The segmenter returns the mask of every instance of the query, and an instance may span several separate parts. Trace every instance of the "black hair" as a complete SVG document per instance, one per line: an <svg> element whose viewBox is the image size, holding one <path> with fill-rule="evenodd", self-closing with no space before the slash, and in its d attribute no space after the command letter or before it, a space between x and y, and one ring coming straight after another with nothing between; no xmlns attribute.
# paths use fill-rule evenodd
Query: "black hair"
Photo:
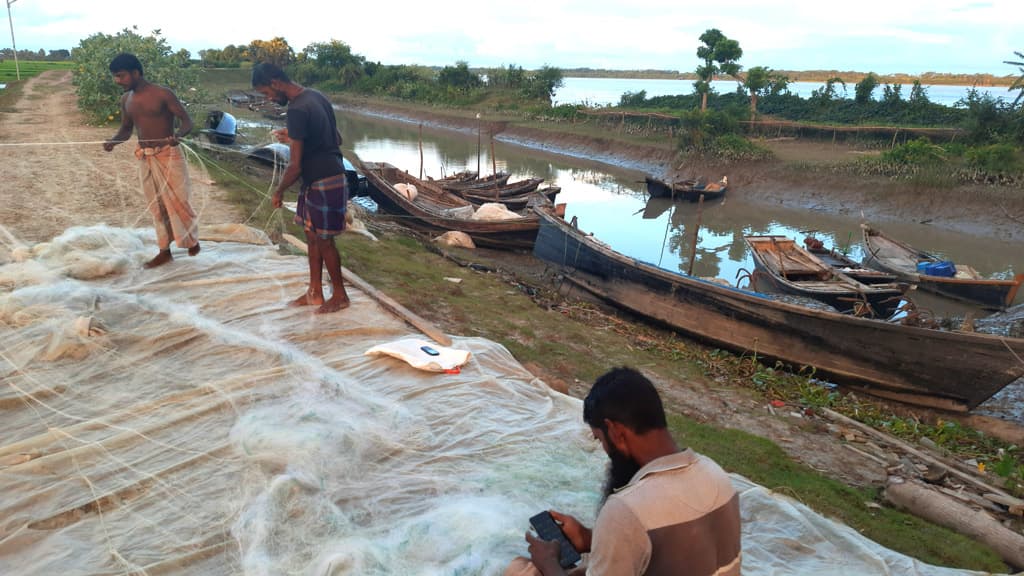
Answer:
<svg viewBox="0 0 1024 576"><path fill-rule="evenodd" d="M269 86L273 80L279 80L286 83L291 82L286 73L279 67L271 63L260 63L253 67L251 83L254 88L265 86Z"/></svg>
<svg viewBox="0 0 1024 576"><path fill-rule="evenodd" d="M615 421L641 434L654 429L662 429L667 427L666 419L662 402L658 393L652 382L637 370L629 367L614 368L598 378L584 400L583 419L591 427L606 431L605 420Z"/></svg>
<svg viewBox="0 0 1024 576"><path fill-rule="evenodd" d="M135 55L129 53L120 53L111 60L109 67L111 73L116 73L120 71L126 71L139 70L140 77L144 75L142 64Z"/></svg>

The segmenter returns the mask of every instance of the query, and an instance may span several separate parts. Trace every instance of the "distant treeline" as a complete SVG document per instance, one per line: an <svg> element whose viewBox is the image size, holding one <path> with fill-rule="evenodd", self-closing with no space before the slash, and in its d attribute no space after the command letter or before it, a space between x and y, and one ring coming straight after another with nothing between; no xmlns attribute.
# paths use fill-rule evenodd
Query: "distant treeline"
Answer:
<svg viewBox="0 0 1024 576"><path fill-rule="evenodd" d="M875 74L881 83L910 85L916 80L925 85L983 86L1011 86L1017 77L1013 75L999 76L988 74L959 74L927 72L919 75L903 74ZM670 70L614 70L583 68L563 69L564 77L601 78L654 79L697 80L695 73ZM815 70L799 71L777 70L772 71L785 76L792 82L825 82L838 77L847 83L857 83L867 76L868 72L829 70ZM717 80L732 80L727 77L718 77Z"/></svg>

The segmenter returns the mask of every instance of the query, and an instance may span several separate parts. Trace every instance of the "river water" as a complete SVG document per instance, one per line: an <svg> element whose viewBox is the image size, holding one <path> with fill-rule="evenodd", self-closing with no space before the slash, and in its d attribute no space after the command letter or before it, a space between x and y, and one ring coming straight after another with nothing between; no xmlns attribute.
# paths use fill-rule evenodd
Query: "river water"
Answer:
<svg viewBox="0 0 1024 576"><path fill-rule="evenodd" d="M562 187L556 202L566 203L566 219L577 218L581 229L593 234L619 252L670 270L686 273L693 255L693 275L723 278L735 286L738 277L753 269L753 262L743 239L743 235L780 234L800 241L809 233L859 260L863 255L859 225L859 212L833 213L793 206L745 202L741 196L704 204L695 251L692 240L698 217L696 204L662 199L647 200L643 172L588 159L555 154L495 140L493 165L512 174L510 181L531 177L545 178L545 183ZM890 220L872 223L890 235L959 263L969 263L988 278L1011 278L1014 273L1024 271L1024 252L1018 244L973 236L913 222ZM418 176L421 171L418 124L343 112L339 115L346 148L353 149L363 161L385 161ZM422 176L437 177L463 170L479 170L483 174L492 173L492 160L486 135L478 148L476 134L423 126ZM914 293L915 303L940 315L960 315L972 310L977 318L986 313L927 294ZM1024 390L1017 390L1013 398L987 403L983 411L1024 420ZM707 174L708 179L719 179L720 174ZM753 188L743 195L756 195ZM1024 293L1016 301L1024 301Z"/></svg>
<svg viewBox="0 0 1024 576"><path fill-rule="evenodd" d="M598 78L568 77L563 79L563 86L558 89L553 98L554 104L585 104L589 106L600 106L617 105L624 93L645 91L647 97L681 95L693 93L693 80L659 79ZM952 107L967 95L971 86L924 85L927 97L932 102ZM804 98L809 97L813 91L824 87L824 82L793 82L788 85L790 92ZM977 92L1012 102L1019 92L1011 92L1005 87L979 87ZM713 90L720 94L735 92L738 85L736 81L716 80L711 83ZM853 98L855 83L848 83L845 92L842 85L835 86L840 97ZM912 84L904 84L900 95L905 99L909 98ZM883 93L883 86L879 85L872 94L875 99L880 99Z"/></svg>

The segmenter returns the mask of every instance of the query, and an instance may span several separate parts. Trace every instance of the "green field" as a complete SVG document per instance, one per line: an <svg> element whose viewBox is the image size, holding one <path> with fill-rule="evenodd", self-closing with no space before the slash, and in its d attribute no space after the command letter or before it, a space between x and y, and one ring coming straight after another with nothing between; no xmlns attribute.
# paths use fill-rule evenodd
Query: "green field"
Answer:
<svg viewBox="0 0 1024 576"><path fill-rule="evenodd" d="M20 69L21 80L25 80L47 70L58 69L71 69L74 63L70 61L58 62L36 61L18 61L17 70L13 59L4 59L0 64L0 83L6 83L16 81L18 76L16 72Z"/></svg>

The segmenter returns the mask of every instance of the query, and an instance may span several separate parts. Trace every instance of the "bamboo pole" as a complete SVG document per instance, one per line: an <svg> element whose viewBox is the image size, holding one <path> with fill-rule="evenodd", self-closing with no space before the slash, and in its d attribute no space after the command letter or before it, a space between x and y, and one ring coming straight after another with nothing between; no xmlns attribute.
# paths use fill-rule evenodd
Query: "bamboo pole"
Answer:
<svg viewBox="0 0 1024 576"><path fill-rule="evenodd" d="M697 214L692 243L690 259L687 275L692 276L696 255L699 230L701 226L702 214L702 208L704 200L704 194L699 195Z"/></svg>
<svg viewBox="0 0 1024 576"><path fill-rule="evenodd" d="M379 303L384 308L407 322L421 331L436 342L444 346L450 346L452 342L450 337L427 320L417 315L355 274L343 266L342 273L345 280L365 293ZM290 244L305 252L309 252L306 243L292 235L286 233L281 236Z"/></svg>
<svg viewBox="0 0 1024 576"><path fill-rule="evenodd" d="M420 162L419 179L422 180L423 178L423 168L424 160L422 131L423 125L421 122L419 125L419 150Z"/></svg>

